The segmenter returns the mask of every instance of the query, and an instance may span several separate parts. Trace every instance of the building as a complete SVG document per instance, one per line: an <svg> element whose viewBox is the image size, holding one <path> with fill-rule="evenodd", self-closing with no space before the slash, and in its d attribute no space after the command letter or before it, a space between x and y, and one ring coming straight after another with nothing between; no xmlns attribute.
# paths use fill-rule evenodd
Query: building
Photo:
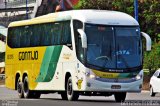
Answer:
<svg viewBox="0 0 160 106"><path fill-rule="evenodd" d="M21 7L25 7L26 5L26 0L0 0L0 8L12 8ZM30 6L34 6L34 5L36 1L37 0L27 0L27 5Z"/></svg>
<svg viewBox="0 0 160 106"><path fill-rule="evenodd" d="M22 20L30 18L30 14L32 13L36 0L4 0L0 0L0 25L6 26L6 27L8 26L10 22ZM27 5L27 9L26 7ZM37 0L38 1L40 0Z"/></svg>

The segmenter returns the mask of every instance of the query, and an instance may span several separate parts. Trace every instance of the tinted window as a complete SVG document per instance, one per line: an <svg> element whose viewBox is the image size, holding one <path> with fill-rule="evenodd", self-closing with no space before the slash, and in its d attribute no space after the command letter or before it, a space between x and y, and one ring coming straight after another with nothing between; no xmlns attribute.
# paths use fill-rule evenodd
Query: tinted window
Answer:
<svg viewBox="0 0 160 106"><path fill-rule="evenodd" d="M84 57L84 52L82 46L80 35L77 30L80 29L84 28L83 27L83 23L81 21L75 20L73 22L74 34L75 38L76 50L76 54L78 59L83 63Z"/></svg>
<svg viewBox="0 0 160 106"><path fill-rule="evenodd" d="M157 71L154 73L154 77L155 75L156 77L159 75L159 71Z"/></svg>
<svg viewBox="0 0 160 106"><path fill-rule="evenodd" d="M29 47L44 46L58 45L62 45L71 44L71 36L70 21L66 21L64 22L50 23L44 24L40 24L28 26L24 26L18 27L9 28L8 37L8 45L13 48Z"/></svg>

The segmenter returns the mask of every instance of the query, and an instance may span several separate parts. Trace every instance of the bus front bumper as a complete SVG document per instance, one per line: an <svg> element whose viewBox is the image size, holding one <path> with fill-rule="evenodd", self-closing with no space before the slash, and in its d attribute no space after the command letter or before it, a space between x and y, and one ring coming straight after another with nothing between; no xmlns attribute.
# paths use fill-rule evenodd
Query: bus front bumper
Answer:
<svg viewBox="0 0 160 106"><path fill-rule="evenodd" d="M141 92L142 85L143 79L138 80L130 82L122 82L124 83L120 82L109 82L101 81L94 79L87 78L89 79L85 80L87 81L82 83L85 83L81 90L84 91L82 90L87 91L91 91L95 92L93 91L97 92L99 91L102 92Z"/></svg>

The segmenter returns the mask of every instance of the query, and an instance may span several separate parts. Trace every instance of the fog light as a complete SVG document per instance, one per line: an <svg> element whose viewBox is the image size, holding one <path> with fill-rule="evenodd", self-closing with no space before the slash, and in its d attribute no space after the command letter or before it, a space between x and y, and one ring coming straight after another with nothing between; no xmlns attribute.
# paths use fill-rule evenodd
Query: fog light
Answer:
<svg viewBox="0 0 160 106"><path fill-rule="evenodd" d="M143 78L143 70L139 72L139 74L134 78L137 80L139 80Z"/></svg>

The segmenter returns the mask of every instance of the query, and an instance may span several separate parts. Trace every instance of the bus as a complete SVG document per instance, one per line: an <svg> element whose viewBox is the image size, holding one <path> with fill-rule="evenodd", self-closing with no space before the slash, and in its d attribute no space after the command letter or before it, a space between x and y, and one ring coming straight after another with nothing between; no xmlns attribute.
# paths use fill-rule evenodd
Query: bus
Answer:
<svg viewBox="0 0 160 106"><path fill-rule="evenodd" d="M114 95L116 102L125 101L126 95L129 92L140 92L142 87L143 77L143 71L142 67L143 63L142 35L146 40L146 49L151 51L151 38L145 33L140 31L140 27L137 21L130 16L122 12L101 10L71 10L68 11L53 13L27 20L14 22L10 23L8 27L8 31L6 52L6 56L5 60L6 64L5 81L6 87L17 91L20 98L39 98L41 94L53 93L57 93L61 95L62 99L67 100L78 100L80 95L91 96L109 96Z"/></svg>

